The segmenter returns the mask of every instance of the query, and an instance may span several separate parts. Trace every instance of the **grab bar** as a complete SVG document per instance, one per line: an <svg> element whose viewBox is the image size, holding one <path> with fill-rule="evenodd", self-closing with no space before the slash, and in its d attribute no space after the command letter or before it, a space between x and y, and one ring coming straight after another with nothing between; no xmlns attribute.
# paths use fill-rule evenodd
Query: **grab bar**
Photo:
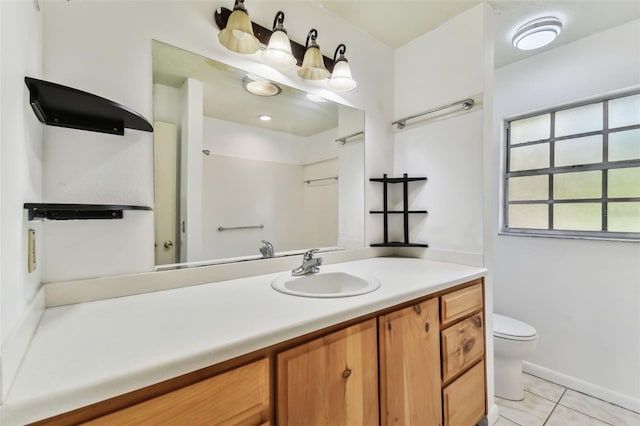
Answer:
<svg viewBox="0 0 640 426"><path fill-rule="evenodd" d="M312 182L327 180L335 180L337 181L339 177L337 176L332 176L334 177L319 178L315 179L305 180L304 183L308 184Z"/></svg>
<svg viewBox="0 0 640 426"><path fill-rule="evenodd" d="M364 131L360 131L355 133L335 139L335 142L337 142L343 145L348 141L346 140L360 135L364 135Z"/></svg>
<svg viewBox="0 0 640 426"><path fill-rule="evenodd" d="M475 103L473 99L470 98L463 100L439 107L426 111L410 116L397 120L392 122L392 125L397 125L397 129L403 129L406 125L406 121L412 119L420 117L426 115L449 108L459 105L461 105L463 110L467 111L473 107Z"/></svg>
<svg viewBox="0 0 640 426"><path fill-rule="evenodd" d="M265 225L261 224L259 225L246 226L230 227L221 227L223 226L218 227L218 231L222 232L223 231L233 230L250 229L263 229Z"/></svg>

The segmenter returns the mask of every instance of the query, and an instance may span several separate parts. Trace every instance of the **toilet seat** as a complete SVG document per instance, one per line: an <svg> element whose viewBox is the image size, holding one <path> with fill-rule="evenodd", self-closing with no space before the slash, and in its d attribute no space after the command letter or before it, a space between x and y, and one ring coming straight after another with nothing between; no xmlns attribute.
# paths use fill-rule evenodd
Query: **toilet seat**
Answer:
<svg viewBox="0 0 640 426"><path fill-rule="evenodd" d="M535 340L537 336L535 328L530 325L518 320L499 314L493 314L493 336L509 340L517 340L524 341Z"/></svg>

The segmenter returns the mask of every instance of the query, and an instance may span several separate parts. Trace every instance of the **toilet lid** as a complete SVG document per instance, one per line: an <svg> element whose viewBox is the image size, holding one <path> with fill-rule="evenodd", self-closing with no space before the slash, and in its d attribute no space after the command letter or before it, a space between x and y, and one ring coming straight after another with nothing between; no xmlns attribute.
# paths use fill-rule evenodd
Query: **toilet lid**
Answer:
<svg viewBox="0 0 640 426"><path fill-rule="evenodd" d="M507 339L518 340L531 340L536 337L536 331L534 327L521 321L499 314L493 314L493 336L500 337Z"/></svg>

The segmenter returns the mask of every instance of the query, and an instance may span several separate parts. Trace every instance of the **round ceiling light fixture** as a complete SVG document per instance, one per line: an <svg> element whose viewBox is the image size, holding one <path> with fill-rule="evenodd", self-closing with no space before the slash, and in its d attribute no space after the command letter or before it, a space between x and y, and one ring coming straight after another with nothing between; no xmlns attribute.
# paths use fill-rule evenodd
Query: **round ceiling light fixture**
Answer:
<svg viewBox="0 0 640 426"><path fill-rule="evenodd" d="M519 28L515 33L512 39L513 46L521 50L533 50L544 46L552 42L559 34L563 27L562 22L557 17L543 17L529 22Z"/></svg>
<svg viewBox="0 0 640 426"><path fill-rule="evenodd" d="M270 121L272 120L272 116L264 114L260 115L258 115L257 118L262 121Z"/></svg>
<svg viewBox="0 0 640 426"><path fill-rule="evenodd" d="M242 83L244 88L249 92L255 95L267 97L272 96L276 96L282 92L282 88L274 82L267 80L260 80L262 79L255 80L249 76L243 78Z"/></svg>

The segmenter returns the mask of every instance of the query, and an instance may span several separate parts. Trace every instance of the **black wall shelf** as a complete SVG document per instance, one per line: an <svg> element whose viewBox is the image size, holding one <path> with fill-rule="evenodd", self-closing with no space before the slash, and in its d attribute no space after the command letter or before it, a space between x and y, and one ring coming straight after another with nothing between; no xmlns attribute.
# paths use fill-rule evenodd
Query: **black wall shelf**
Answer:
<svg viewBox="0 0 640 426"><path fill-rule="evenodd" d="M49 125L84 130L119 135L124 135L125 128L150 132L154 129L147 120L136 112L122 105L104 98L79 90L58 84L29 77L25 77L25 81L30 93L30 103L35 114L42 123Z"/></svg>
<svg viewBox="0 0 640 426"><path fill-rule="evenodd" d="M373 182L379 182L383 183L383 210L370 210L371 214L383 214L383 238L385 240L381 243L370 244L371 247L428 247L428 244L414 243L409 242L409 214L427 214L427 210L409 210L408 205L408 182L427 181L427 177L410 177L405 173L403 177L395 178L389 178L385 173L382 178L370 178L369 180ZM388 214L402 214L404 223L404 241L400 242L390 242L388 235ZM388 184L403 184L403 210L388 210L387 204L388 192Z"/></svg>
<svg viewBox="0 0 640 426"><path fill-rule="evenodd" d="M61 220L79 220L102 219L123 219L123 210L135 210L152 211L151 207L144 206L122 205L90 204L75 204L53 203L24 203L24 209L28 210L28 218L30 221L36 219Z"/></svg>

